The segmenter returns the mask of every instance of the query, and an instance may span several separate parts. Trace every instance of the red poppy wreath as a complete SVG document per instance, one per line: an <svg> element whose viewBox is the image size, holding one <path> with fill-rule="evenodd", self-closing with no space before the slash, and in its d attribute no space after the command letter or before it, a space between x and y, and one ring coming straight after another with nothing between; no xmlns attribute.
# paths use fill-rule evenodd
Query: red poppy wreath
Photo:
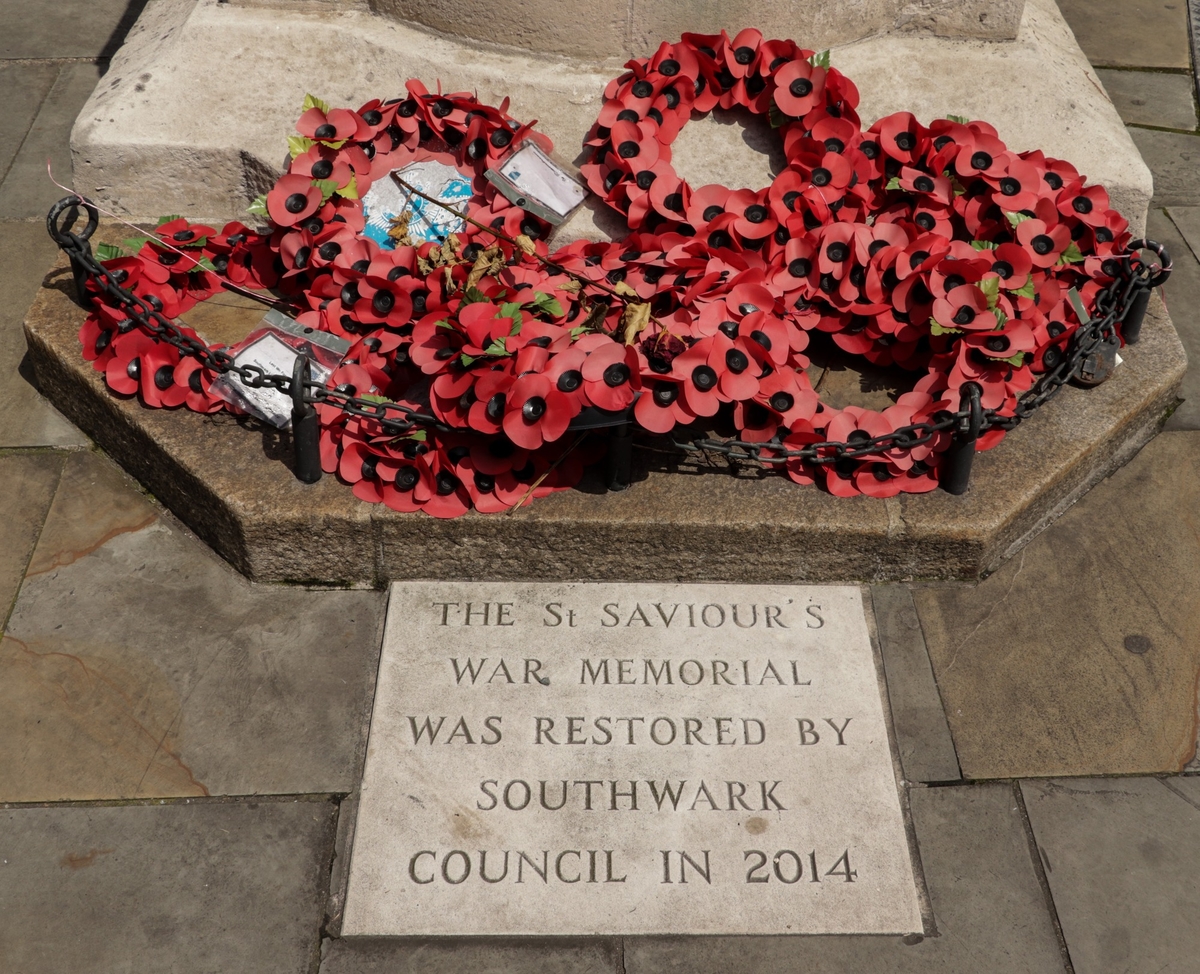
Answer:
<svg viewBox="0 0 1200 974"><path fill-rule="evenodd" d="M608 84L582 172L590 188L627 219L631 233L621 242L578 242L549 253L546 222L512 203L483 175L528 139L549 151L548 139L467 93L444 94L409 80L405 97L335 110L310 97L292 138L289 168L257 207L268 229L230 223L219 230L171 218L129 255L104 261L113 277L164 314L175 318L229 284L272 293L290 303L299 322L352 343L327 386L435 415L439 427L398 436L377 421L320 404L321 463L365 500L440 517L499 511L574 484L603 447L602 437L580 438L569 425L586 408L628 413L640 428L660 434L701 422L732 424L741 440L788 448L824 441L859 442L958 408L963 384L978 383L984 407L1008 416L1039 374L1058 363L1080 322L1066 295L1075 286L1087 307L1116 274L1131 234L1104 192L1063 161L1008 149L988 123L949 117L922 126L910 113L895 113L862 130L856 87L822 56L747 28L734 37L685 34ZM98 292L99 301L80 332L86 355L118 394L137 395L146 406L232 409L210 389L217 375L145 332ZM700 113L737 106L771 117L788 162L768 188L690 187L671 166L671 147L682 126ZM438 241L413 240L400 224L383 242L366 234L362 198L376 180L423 160L453 166L464 178L464 227ZM844 496L933 490L949 433L918 446L828 465L789 459L785 475ZM825 332L844 351L921 374L912 389L883 411L823 405L804 371L812 332ZM978 443L986 450L1004 435L993 428Z"/></svg>

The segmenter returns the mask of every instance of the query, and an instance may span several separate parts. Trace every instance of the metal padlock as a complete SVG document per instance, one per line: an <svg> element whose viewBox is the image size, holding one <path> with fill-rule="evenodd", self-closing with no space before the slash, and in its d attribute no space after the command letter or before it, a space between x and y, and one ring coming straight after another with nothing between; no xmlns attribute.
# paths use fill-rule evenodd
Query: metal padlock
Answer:
<svg viewBox="0 0 1200 974"><path fill-rule="evenodd" d="M1097 386L1106 380L1116 367L1118 352L1120 345L1119 339L1114 335L1101 342L1093 351L1086 356L1081 364L1076 380L1081 385L1087 387Z"/></svg>

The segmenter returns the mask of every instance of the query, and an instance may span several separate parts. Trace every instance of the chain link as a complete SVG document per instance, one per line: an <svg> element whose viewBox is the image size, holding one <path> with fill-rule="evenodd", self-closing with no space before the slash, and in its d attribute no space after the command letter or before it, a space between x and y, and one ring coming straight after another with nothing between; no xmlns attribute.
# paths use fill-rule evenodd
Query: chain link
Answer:
<svg viewBox="0 0 1200 974"><path fill-rule="evenodd" d="M198 360L204 369L217 374L235 374L249 388L272 388L295 399L293 376L267 373L259 366L235 364L231 355L188 335L147 301L125 289L93 255L88 240L98 224L98 213L86 199L68 196L54 205L46 218L50 235L71 261L81 302L86 301L83 281L90 280L99 291L153 337ZM1065 384L1078 376L1086 358L1117 336L1137 293L1160 285L1171 271L1169 261L1165 267L1145 265L1138 255L1145 248L1163 255L1165 250L1152 240L1133 241L1123 262L1126 271L1097 293L1093 317L1074 334L1069 354L1037 379L1033 387L1020 397L1011 416L992 409L984 409L979 432L997 429L1011 431L1057 394ZM773 465L797 461L817 465L829 465L923 446L942 434L967 431L972 417L969 405L955 412L941 411L929 421L910 424L881 435L842 442L824 441L789 449L778 438L760 443L729 438L696 437L690 440L671 440L675 448L688 452L717 453L734 460ZM401 437L420 429L462 433L429 414L395 402L362 398L312 380L305 380L301 399L306 403L335 408L347 414L375 421L387 433ZM82 235L72 232L82 205L90 217Z"/></svg>

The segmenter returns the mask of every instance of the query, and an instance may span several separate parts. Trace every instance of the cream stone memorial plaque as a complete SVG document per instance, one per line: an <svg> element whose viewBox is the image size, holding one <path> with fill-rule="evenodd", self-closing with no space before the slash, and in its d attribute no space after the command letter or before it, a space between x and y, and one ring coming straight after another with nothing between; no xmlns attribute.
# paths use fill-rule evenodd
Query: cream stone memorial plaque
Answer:
<svg viewBox="0 0 1200 974"><path fill-rule="evenodd" d="M922 930L922 922L872 647L858 587L623 584L405 583L392 588L349 873L343 935L411 935L908 933Z"/></svg>

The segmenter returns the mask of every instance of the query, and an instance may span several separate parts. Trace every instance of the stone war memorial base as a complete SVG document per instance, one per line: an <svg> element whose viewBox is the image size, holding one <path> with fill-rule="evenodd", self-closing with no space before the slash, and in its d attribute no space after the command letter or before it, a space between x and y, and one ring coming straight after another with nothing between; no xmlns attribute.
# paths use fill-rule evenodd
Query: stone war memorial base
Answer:
<svg viewBox="0 0 1200 974"><path fill-rule="evenodd" d="M229 562L253 580L379 585L390 579L438 577L770 581L976 577L989 571L1149 440L1175 401L1185 359L1165 309L1155 297L1141 338L1112 379L1096 390L1070 389L977 462L970 493L844 500L747 469L738 473L636 448L634 485L622 494L605 493L598 481L505 516L470 515L447 523L362 503L331 477L308 487L292 478L289 434L258 430L232 419L152 410L113 397L81 355L76 335L83 313L70 302L69 274L60 263L28 315L26 327L32 362L47 396ZM243 217L247 202L272 183L304 92L356 106L371 96L395 96L409 76L496 102L508 96L517 117L535 118L566 160L578 152L608 81L626 59L686 30L720 30L694 10L676 10L659 25L642 13L619 30L620 43L583 30L577 37L550 29L552 9L538 6L534 24L508 42L531 49L482 45L437 19L452 16L454 4L414 12L388 5L157 0L142 15L75 124L72 137L76 187L103 207L140 221L171 212L209 221ZM833 43L832 59L860 88L864 123L890 111L909 110L924 121L952 112L989 120L1014 149L1041 148L1104 184L1137 233L1142 230L1151 190L1150 175L1053 1L1031 0L977 10L970 4L932 4L920 17L880 1L861 24L842 8L823 14L790 9L757 26L816 48ZM725 119L696 121L683 128L672 158L691 183L767 184L780 155L769 127ZM625 228L592 199L553 241L621 236ZM258 320L248 311L237 326L209 338L236 341ZM504 8L500 19L535 14Z"/></svg>
<svg viewBox="0 0 1200 974"><path fill-rule="evenodd" d="M1122 350L1123 363L1109 380L1095 389L1067 388L995 448L976 456L970 492L958 497L939 492L890 498L840 498L779 476L705 466L662 448L634 449L633 484L624 492L606 492L598 474L572 491L553 495L507 515L472 513L450 521L396 512L360 501L331 475L309 486L293 477L290 434L222 414L209 417L181 410L149 409L109 392L102 376L83 360L77 335L85 313L74 304L70 270L63 258L25 318L31 360L46 396L234 567L254 580L370 585L393 579L445 578L601 580L616 577L655 580L785 581L977 577L1005 559L1092 486L1135 454L1155 433L1176 399L1186 357L1159 297L1153 297L1139 343ZM262 309L232 299L224 316L218 298L186 319L212 340L236 341L258 322Z"/></svg>

